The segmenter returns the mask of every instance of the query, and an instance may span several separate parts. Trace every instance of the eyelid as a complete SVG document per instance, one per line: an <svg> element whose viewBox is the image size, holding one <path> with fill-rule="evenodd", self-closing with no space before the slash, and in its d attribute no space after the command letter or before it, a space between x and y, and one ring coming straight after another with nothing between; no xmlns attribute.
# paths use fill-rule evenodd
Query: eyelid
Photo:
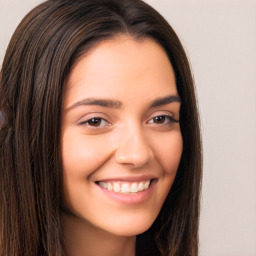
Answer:
<svg viewBox="0 0 256 256"><path fill-rule="evenodd" d="M151 118L146 122L149 124L162 125L166 125L169 123L163 123L159 124L151 122L151 120L152 122L154 118L159 117L164 117L170 120L168 121L171 123L179 123L179 120L175 119L172 115L168 115L164 114L165 115L161 114L163 115L156 115Z"/></svg>
<svg viewBox="0 0 256 256"><path fill-rule="evenodd" d="M78 123L84 122L94 118L98 118L103 119L109 122L112 122L108 120L110 120L110 117L104 113L100 112L91 112L86 114L85 114L80 118L79 119L77 122Z"/></svg>
<svg viewBox="0 0 256 256"><path fill-rule="evenodd" d="M79 124L83 124L88 122L94 119L99 119L105 121L107 123L111 123L109 121L104 118L95 116L96 117L89 118L84 120L80 122L79 123Z"/></svg>
<svg viewBox="0 0 256 256"><path fill-rule="evenodd" d="M89 129L101 129L107 126L112 125L112 122L108 120L110 120L110 119L106 114L100 113L91 113L89 114L88 114L79 119L78 124L78 125L82 126L86 126ZM106 122L107 125L96 127L94 127L90 125L86 124L88 122L93 119L100 119Z"/></svg>
<svg viewBox="0 0 256 256"><path fill-rule="evenodd" d="M172 115L163 115L168 118L172 121L176 123L179 123L179 119L174 118L174 116Z"/></svg>
<svg viewBox="0 0 256 256"><path fill-rule="evenodd" d="M169 110L157 110L159 111L155 111L148 116L147 121L148 119L147 123L148 122L153 119L153 118L162 116L170 119L170 121L172 121L176 123L179 123L179 111L178 113L174 112L174 113Z"/></svg>

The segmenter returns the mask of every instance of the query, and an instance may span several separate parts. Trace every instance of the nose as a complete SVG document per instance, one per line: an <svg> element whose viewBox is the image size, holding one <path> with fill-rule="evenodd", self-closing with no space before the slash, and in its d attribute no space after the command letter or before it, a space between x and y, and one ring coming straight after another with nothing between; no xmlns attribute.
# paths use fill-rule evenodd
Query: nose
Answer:
<svg viewBox="0 0 256 256"><path fill-rule="evenodd" d="M143 129L137 128L131 128L130 126L130 129L125 130L120 137L118 144L118 147L116 151L116 161L120 164L130 165L134 168L139 168L144 166L148 164L152 158L153 157L153 153L148 140L142 130Z"/></svg>

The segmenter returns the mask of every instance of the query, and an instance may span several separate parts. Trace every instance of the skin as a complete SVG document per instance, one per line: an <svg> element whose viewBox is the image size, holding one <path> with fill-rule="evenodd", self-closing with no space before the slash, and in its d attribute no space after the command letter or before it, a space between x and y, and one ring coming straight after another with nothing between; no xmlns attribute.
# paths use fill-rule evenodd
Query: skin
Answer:
<svg viewBox="0 0 256 256"><path fill-rule="evenodd" d="M180 103L177 91L174 73L168 57L160 45L151 39L134 39L126 35L122 35L101 43L91 52L79 60L70 73L63 97L61 144L63 175L63 205L68 213L63 213L63 221L65 248L68 256L100 256L135 255L135 249L136 235L146 231L152 224L156 218L171 187L177 171L182 152L182 139L179 122L179 115ZM127 196L131 199L128 204L109 195L95 183L99 181L130 179L143 179L154 178L150 192L146 199L138 202L133 200L134 195ZM115 101L115 104L100 106L95 99L105 99Z"/></svg>

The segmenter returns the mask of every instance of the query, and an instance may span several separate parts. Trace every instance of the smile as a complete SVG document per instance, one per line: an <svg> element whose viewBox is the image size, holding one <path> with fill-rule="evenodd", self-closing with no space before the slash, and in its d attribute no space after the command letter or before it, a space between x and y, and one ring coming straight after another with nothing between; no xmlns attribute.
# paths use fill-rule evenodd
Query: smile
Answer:
<svg viewBox="0 0 256 256"><path fill-rule="evenodd" d="M96 183L97 184L101 187L109 191L113 191L117 193L130 194L132 194L144 191L148 189L150 185L151 181L152 180L145 180L147 181L133 182L129 182L117 181L113 182L109 181L110 182L105 182L101 181Z"/></svg>

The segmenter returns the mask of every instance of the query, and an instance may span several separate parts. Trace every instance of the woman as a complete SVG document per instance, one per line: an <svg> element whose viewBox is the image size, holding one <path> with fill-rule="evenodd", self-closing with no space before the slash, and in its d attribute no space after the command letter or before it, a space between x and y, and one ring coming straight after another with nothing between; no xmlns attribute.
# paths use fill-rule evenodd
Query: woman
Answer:
<svg viewBox="0 0 256 256"><path fill-rule="evenodd" d="M186 255L198 255L198 235L199 201L201 181L201 148L198 115L192 77L185 53L176 34L160 14L140 0L58 0L44 2L29 13L17 28L8 47L1 71L0 108L5 120L1 130L1 255L65 255L69 256L76 255L159 255L163 256Z"/></svg>

